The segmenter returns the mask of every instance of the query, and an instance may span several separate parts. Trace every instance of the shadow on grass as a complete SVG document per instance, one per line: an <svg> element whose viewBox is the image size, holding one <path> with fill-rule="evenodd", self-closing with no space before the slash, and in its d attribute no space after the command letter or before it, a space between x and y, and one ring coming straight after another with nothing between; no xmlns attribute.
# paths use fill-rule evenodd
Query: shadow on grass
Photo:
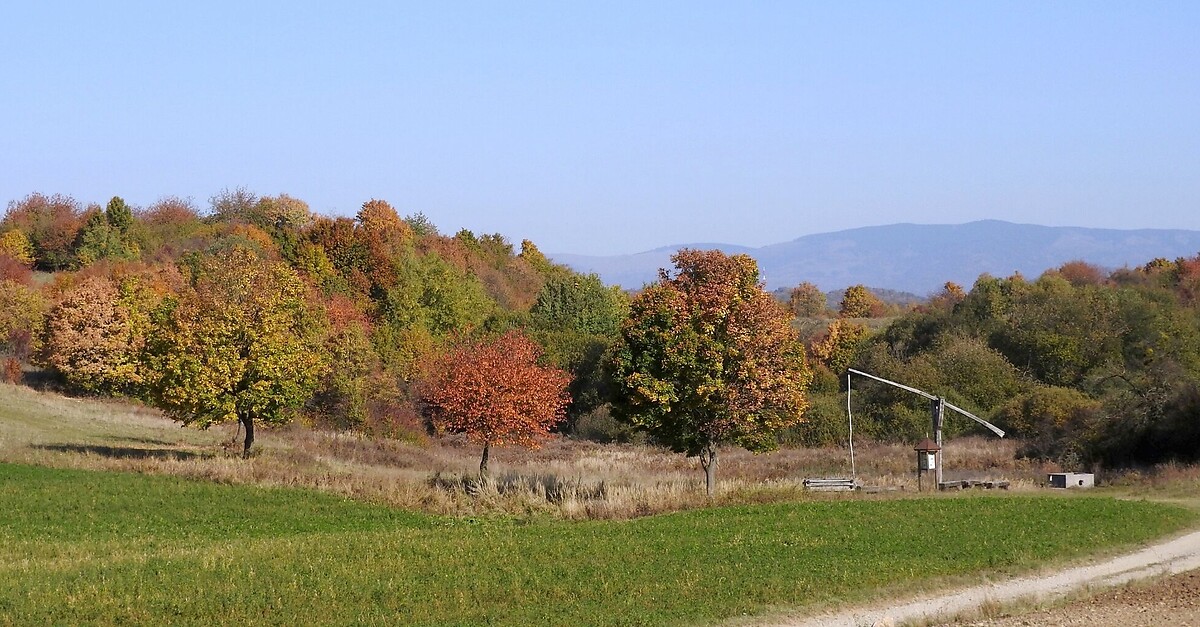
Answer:
<svg viewBox="0 0 1200 627"><path fill-rule="evenodd" d="M197 452L168 449L142 448L136 447L70 444L48 444L46 445L34 445L33 448L62 453L88 454L117 459L149 459L182 461L201 458L206 456Z"/></svg>
<svg viewBox="0 0 1200 627"><path fill-rule="evenodd" d="M124 442L160 446L171 446L177 443L160 439L140 437L111 437L106 439L116 442Z"/></svg>

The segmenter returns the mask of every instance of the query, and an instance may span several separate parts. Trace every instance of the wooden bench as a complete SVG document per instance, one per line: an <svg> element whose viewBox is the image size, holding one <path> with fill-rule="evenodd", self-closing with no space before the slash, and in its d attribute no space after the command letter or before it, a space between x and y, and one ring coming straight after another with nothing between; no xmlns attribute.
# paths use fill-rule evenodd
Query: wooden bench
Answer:
<svg viewBox="0 0 1200 627"><path fill-rule="evenodd" d="M856 479L844 478L808 478L803 481L804 487L809 490L818 491L850 491L858 489L858 485Z"/></svg>

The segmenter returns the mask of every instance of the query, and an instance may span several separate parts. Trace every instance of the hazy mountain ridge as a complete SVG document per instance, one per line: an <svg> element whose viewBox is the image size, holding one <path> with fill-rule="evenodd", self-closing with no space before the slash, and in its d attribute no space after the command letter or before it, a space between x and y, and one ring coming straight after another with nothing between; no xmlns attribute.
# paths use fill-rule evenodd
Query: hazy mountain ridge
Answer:
<svg viewBox="0 0 1200 627"><path fill-rule="evenodd" d="M1200 231L1155 229L1125 230L1072 227L1051 227L986 220L957 225L894 224L804 236L791 241L757 248L723 244L681 244L630 255L606 256L551 254L552 259L581 272L595 272L607 283L634 289L656 278L658 268L670 266L669 256L681 248L717 248L729 253L746 253L756 258L769 291L809 281L826 290L837 290L856 283L925 295L938 290L948 280L969 287L983 273L1006 277L1017 271L1032 279L1046 270L1079 259L1107 268L1141 265L1157 256L1170 259L1200 254Z"/></svg>

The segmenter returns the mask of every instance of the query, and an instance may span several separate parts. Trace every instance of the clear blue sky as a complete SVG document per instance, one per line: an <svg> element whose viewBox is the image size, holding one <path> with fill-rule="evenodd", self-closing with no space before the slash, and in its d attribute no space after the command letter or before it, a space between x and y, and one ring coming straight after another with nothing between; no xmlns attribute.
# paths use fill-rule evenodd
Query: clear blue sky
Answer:
<svg viewBox="0 0 1200 627"><path fill-rule="evenodd" d="M819 232L896 222L955 223L987 218L1052 225L1200 229L1200 3L1196 2L953 2L570 3L335 2L7 2L0 10L0 203L38 192L68 194L83 202L104 202L114 194L143 207L166 195L190 196L201 206L226 186L300 197L320 213L352 215L367 198L386 198L403 213L425 212L444 233L464 228L536 241L544 251L604 254L634 252L673 243L718 242L758 246Z"/></svg>

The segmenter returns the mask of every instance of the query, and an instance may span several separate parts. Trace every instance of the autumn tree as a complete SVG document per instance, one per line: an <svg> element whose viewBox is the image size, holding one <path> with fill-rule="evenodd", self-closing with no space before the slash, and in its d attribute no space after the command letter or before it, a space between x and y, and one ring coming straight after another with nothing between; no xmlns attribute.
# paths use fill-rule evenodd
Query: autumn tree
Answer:
<svg viewBox="0 0 1200 627"><path fill-rule="evenodd" d="M1076 287L1091 285L1101 285L1107 278L1107 273L1101 268L1093 264L1080 260L1073 260L1062 265L1055 271L1048 272L1060 276Z"/></svg>
<svg viewBox="0 0 1200 627"><path fill-rule="evenodd" d="M14 384L20 377L21 363L29 358L37 349L45 319L47 304L41 294L34 289L11 280L0 279L0 354L4 355L4 378Z"/></svg>
<svg viewBox="0 0 1200 627"><path fill-rule="evenodd" d="M34 252L34 248L28 237L21 230L13 228L0 235L0 256L7 256L20 263L25 265L32 266L35 260Z"/></svg>
<svg viewBox="0 0 1200 627"><path fill-rule="evenodd" d="M321 249L325 257L349 288L364 293L370 290L371 282L368 274L371 270L369 260L369 252L365 243L356 237L355 232L356 223L353 219L344 217L333 218L318 216L307 227L304 234L307 240Z"/></svg>
<svg viewBox="0 0 1200 627"><path fill-rule="evenodd" d="M827 296L815 284L808 282L803 282L790 291L789 300L792 311L796 316L813 318L825 315L827 306Z"/></svg>
<svg viewBox="0 0 1200 627"><path fill-rule="evenodd" d="M0 254L0 281L12 281L19 284L28 285L32 285L33 274L32 269L28 266L6 255Z"/></svg>
<svg viewBox="0 0 1200 627"><path fill-rule="evenodd" d="M549 275L565 270L565 267L556 265L542 253L535 243L528 239L524 239L521 243L520 252L518 257L526 262L536 271L544 276Z"/></svg>
<svg viewBox="0 0 1200 627"><path fill-rule="evenodd" d="M81 225L81 214L78 203L70 197L59 195L47 196L35 193L20 201L10 202L4 219L0 224L0 230L18 229L27 236L34 250L35 264L38 269L52 271L68 268L75 262L73 249L76 237Z"/></svg>
<svg viewBox="0 0 1200 627"><path fill-rule="evenodd" d="M210 209L212 217L219 221L226 222L240 221L253 223L256 209L259 199L256 194L243 187L238 187L233 189L224 189L210 198Z"/></svg>
<svg viewBox="0 0 1200 627"><path fill-rule="evenodd" d="M839 311L839 318L864 318L871 317L874 310L881 308L882 304L877 297L861 284L848 287L844 292Z"/></svg>
<svg viewBox="0 0 1200 627"><path fill-rule="evenodd" d="M775 449L777 431L799 422L806 406L805 389L811 377L802 346L790 324L792 316L761 288L756 262L747 255L727 256L719 251L682 250L672 257L676 273L661 270L658 282L645 288L632 302L631 311L608 358L615 416L649 433L656 440L690 456L698 456L705 473L707 494L714 494L719 445L732 443L756 452Z"/></svg>
<svg viewBox="0 0 1200 627"><path fill-rule="evenodd" d="M244 453L247 457L254 440L255 423L284 424L311 396L328 362L320 346L324 318L307 302L305 287L296 274L283 264L264 260L249 250L236 248L219 257L207 256L199 262L193 285L164 307L150 347L152 370L157 376L152 389L153 401L176 420L202 428L236 419L245 429Z"/></svg>
<svg viewBox="0 0 1200 627"><path fill-rule="evenodd" d="M128 394L142 382L140 360L145 336L135 332L135 322L130 310L122 305L119 288L109 277L91 276L69 289L48 314L40 361L61 375L72 387L92 393L115 394Z"/></svg>
<svg viewBox="0 0 1200 627"><path fill-rule="evenodd" d="M21 284L29 284L32 277L32 267L35 259L32 245L28 238L19 229L12 229L0 235L0 281L8 280Z"/></svg>
<svg viewBox="0 0 1200 627"><path fill-rule="evenodd" d="M966 298L966 293L960 285L954 282L947 281L944 285L942 290L931 297L928 304L928 309L933 311L952 312L953 308L960 303Z"/></svg>
<svg viewBox="0 0 1200 627"><path fill-rule="evenodd" d="M869 330L863 325L842 319L838 319L831 322L826 332L813 339L810 351L815 361L824 366L838 376L842 375L850 365L856 351L869 334Z"/></svg>
<svg viewBox="0 0 1200 627"><path fill-rule="evenodd" d="M439 432L465 433L470 440L483 446L480 468L480 478L487 479L490 448L494 445L512 444L530 447L538 446L538 439L563 419L569 399L566 390L570 377L563 371L539 364L540 347L518 331L511 331L499 337L462 340L426 367L421 387L421 395L433 424Z"/></svg>
<svg viewBox="0 0 1200 627"><path fill-rule="evenodd" d="M173 260L184 253L193 250L202 249L207 246L207 237L215 231L213 225L205 224L191 200L166 195L150 206L136 213L140 227L140 239L144 259L161 258Z"/></svg>

